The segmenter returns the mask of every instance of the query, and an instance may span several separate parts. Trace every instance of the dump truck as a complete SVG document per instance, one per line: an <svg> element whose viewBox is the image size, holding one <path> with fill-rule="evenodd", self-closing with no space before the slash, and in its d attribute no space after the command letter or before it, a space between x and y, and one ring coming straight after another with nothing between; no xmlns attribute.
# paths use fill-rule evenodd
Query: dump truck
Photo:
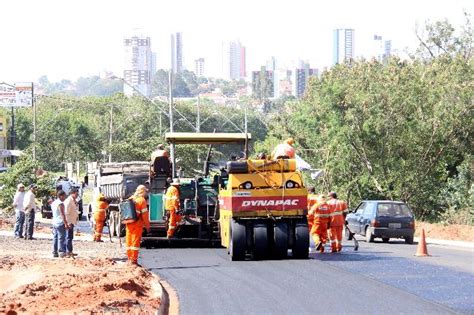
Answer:
<svg viewBox="0 0 474 315"><path fill-rule="evenodd" d="M109 207L107 213L107 223L111 230L112 236L124 236L125 232L125 226L120 221L119 209L118 205L124 200L130 197L135 191L138 185L145 185L149 179L150 165L149 161L132 161L134 162L110 163L104 163L100 165L95 176L95 184L93 200L89 206L89 213L88 217L91 219L97 197L99 192L102 192L106 198L110 201Z"/></svg>
<svg viewBox="0 0 474 315"><path fill-rule="evenodd" d="M309 234L307 222L307 191L304 185L302 176L296 168L296 159L282 159L274 161L244 159L249 155L248 148L251 135L244 133L166 133L165 140L172 145L187 144L202 144L209 145L209 150L201 173L192 178L180 178L180 211L184 218L179 227L173 241L203 240L214 241L227 248L232 260L242 260L248 257L259 259L270 257L277 258L285 258L290 249L294 258L307 258L309 249ZM168 220L164 205L164 195L168 186L169 179L173 176L173 161L163 157L153 163L153 174L150 178L150 212L151 232L143 241L163 238L166 234ZM239 145L244 157L238 161L235 154L232 161L223 161L224 167L213 167L214 174L210 173L212 145L235 144Z"/></svg>
<svg viewBox="0 0 474 315"><path fill-rule="evenodd" d="M304 185L302 176L296 168L296 159L280 159L276 160L254 160L232 161L227 163L227 178L223 177L223 184L219 190L219 221L222 246L226 247L232 260L244 260L248 254L257 259L274 258L281 259L287 257L288 252L291 248L293 258L307 258L309 251L309 234L307 220L307 190Z"/></svg>

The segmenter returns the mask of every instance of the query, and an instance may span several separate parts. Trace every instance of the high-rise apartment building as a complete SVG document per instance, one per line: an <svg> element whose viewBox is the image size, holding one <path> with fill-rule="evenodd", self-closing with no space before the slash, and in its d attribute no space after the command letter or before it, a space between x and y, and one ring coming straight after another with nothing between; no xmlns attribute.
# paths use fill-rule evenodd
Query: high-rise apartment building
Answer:
<svg viewBox="0 0 474 315"><path fill-rule="evenodd" d="M224 75L227 79L234 80L238 80L242 79L246 77L246 48L238 41L229 42L228 46L225 52L224 65L224 71L225 71Z"/></svg>
<svg viewBox="0 0 474 315"><path fill-rule="evenodd" d="M130 37L124 38L125 60L124 65L124 75L123 73L124 80L129 84L124 84L124 94L128 96L134 95L136 92L131 86L133 87L148 97L151 95L151 82L153 61L151 49L151 44L150 37L138 36L132 36Z"/></svg>
<svg viewBox="0 0 474 315"><path fill-rule="evenodd" d="M320 75L318 69L312 69L308 63L304 63L303 67L299 67L294 70L292 74L293 91L292 93L295 97L300 98L304 95L309 79L312 76L316 76Z"/></svg>
<svg viewBox="0 0 474 315"><path fill-rule="evenodd" d="M178 32L174 34L171 34L171 67L172 71L174 74L179 73L183 71L183 46L182 33Z"/></svg>
<svg viewBox="0 0 474 315"><path fill-rule="evenodd" d="M378 61L382 62L386 60L387 58L391 56L392 52L391 51L391 40L383 40L382 36L376 35L374 35L374 46L373 57L375 57Z"/></svg>
<svg viewBox="0 0 474 315"><path fill-rule="evenodd" d="M204 76L205 64L205 59L203 58L199 58L195 60L195 73L197 77L202 77Z"/></svg>
<svg viewBox="0 0 474 315"><path fill-rule="evenodd" d="M275 71L277 68L277 64L276 59L273 55L271 58L267 60L266 65L266 69L270 71Z"/></svg>
<svg viewBox="0 0 474 315"><path fill-rule="evenodd" d="M384 59L389 58L392 54L392 44L391 40L386 40L384 43Z"/></svg>
<svg viewBox="0 0 474 315"><path fill-rule="evenodd" d="M353 59L355 55L354 50L354 33L355 33L354 29L335 29L333 32L333 64L335 64L347 62Z"/></svg>

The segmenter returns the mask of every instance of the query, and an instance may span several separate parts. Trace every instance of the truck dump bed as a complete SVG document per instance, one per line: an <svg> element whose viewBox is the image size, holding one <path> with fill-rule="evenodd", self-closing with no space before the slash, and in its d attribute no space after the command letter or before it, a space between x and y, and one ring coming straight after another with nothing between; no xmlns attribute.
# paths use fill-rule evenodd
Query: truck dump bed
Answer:
<svg viewBox="0 0 474 315"><path fill-rule="evenodd" d="M105 163L100 166L100 176L98 185L107 199L113 200L112 204L118 203L118 202L131 196L138 185L143 184L148 180L149 168L150 167L148 162L137 161L135 162L113 163Z"/></svg>

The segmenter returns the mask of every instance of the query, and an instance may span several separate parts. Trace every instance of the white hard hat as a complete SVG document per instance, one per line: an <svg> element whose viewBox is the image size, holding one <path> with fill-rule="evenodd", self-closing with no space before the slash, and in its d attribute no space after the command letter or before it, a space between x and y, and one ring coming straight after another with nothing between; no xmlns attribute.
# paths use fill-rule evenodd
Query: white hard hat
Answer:
<svg viewBox="0 0 474 315"><path fill-rule="evenodd" d="M180 186L178 185L180 185L180 181L179 178L173 178L173 179L170 185Z"/></svg>
<svg viewBox="0 0 474 315"><path fill-rule="evenodd" d="M21 183L17 185L17 189L19 190L21 188L25 188L25 186Z"/></svg>

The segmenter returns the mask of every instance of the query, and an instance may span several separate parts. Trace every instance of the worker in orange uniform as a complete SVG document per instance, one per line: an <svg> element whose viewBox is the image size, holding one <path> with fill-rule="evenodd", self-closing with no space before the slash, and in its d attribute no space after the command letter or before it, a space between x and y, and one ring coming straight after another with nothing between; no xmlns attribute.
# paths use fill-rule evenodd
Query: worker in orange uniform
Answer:
<svg viewBox="0 0 474 315"><path fill-rule="evenodd" d="M169 154L165 149L164 145L163 144L159 144L156 150L152 152L151 157L152 164L156 158L159 157L165 157L169 158Z"/></svg>
<svg viewBox="0 0 474 315"><path fill-rule="evenodd" d="M175 178L171 183L169 188L167 189L165 197L165 208L169 213L169 218L167 236L168 238L172 238L177 228L178 223L180 222L182 218L179 214L180 204L179 179Z"/></svg>
<svg viewBox="0 0 474 315"><path fill-rule="evenodd" d="M313 239L317 251L324 252L324 246L327 242L328 234L327 230L330 219L330 208L326 201L326 198L321 195L317 197L317 202L312 206L311 211L313 213L314 219L312 227L310 233Z"/></svg>
<svg viewBox="0 0 474 315"><path fill-rule="evenodd" d="M126 224L126 251L127 249L128 262L133 265L138 265L138 257L143 230L144 226L148 234L150 230L150 223L148 214L147 201L146 202L147 188L143 185L139 185L136 190L133 196L129 198L134 202L135 208L137 215L137 219L135 222Z"/></svg>
<svg viewBox="0 0 474 315"><path fill-rule="evenodd" d="M340 252L342 249L342 234L346 216L348 211L347 205L345 201L337 199L337 194L334 192L330 192L328 195L329 199L327 203L330 209L330 231L329 235L331 240L331 252Z"/></svg>
<svg viewBox="0 0 474 315"><path fill-rule="evenodd" d="M307 217L308 223L308 228L310 232L313 225L314 217L313 211L312 209L313 205L317 203L317 199L318 195L316 194L315 193L315 189L314 187L310 187L308 188L307 205L308 213Z"/></svg>
<svg viewBox="0 0 474 315"><path fill-rule="evenodd" d="M99 193L98 197L97 198L93 216L94 216L95 226L94 241L97 242L102 242L101 238L102 234L103 227L104 227L106 216L106 211L109 206L109 204L103 193Z"/></svg>
<svg viewBox="0 0 474 315"><path fill-rule="evenodd" d="M291 159L295 158L295 150L293 146L294 144L294 139L292 138L288 138L282 143L277 145L273 151L271 155L272 159L275 160L281 158L291 158Z"/></svg>

